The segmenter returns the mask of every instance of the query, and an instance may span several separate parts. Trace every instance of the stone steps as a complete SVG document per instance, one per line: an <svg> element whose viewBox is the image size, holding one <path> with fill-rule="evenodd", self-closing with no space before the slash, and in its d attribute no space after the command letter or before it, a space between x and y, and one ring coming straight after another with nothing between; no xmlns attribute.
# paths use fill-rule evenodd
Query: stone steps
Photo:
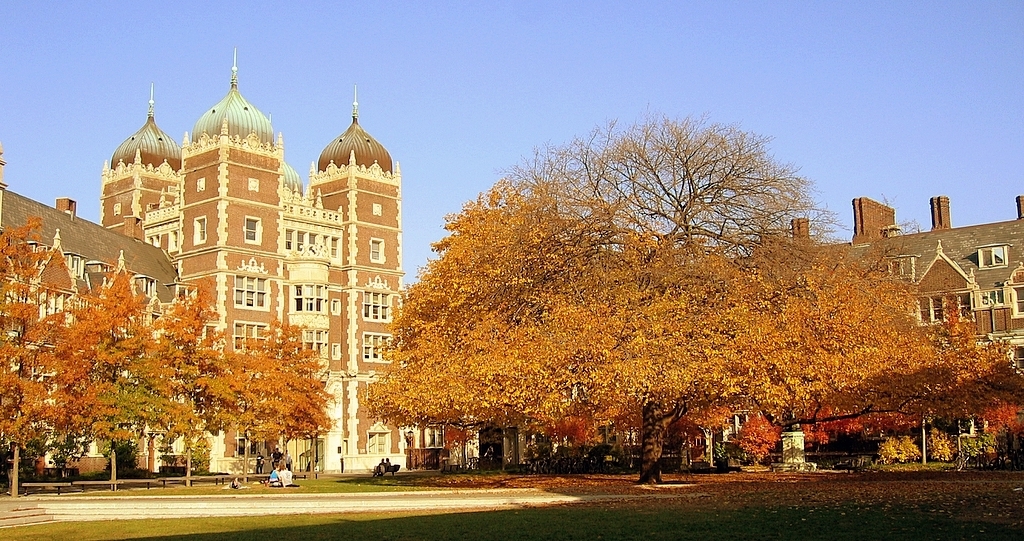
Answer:
<svg viewBox="0 0 1024 541"><path fill-rule="evenodd" d="M41 507L35 506L30 507L17 507L5 510L0 515L0 528L46 523L55 521L54 516Z"/></svg>

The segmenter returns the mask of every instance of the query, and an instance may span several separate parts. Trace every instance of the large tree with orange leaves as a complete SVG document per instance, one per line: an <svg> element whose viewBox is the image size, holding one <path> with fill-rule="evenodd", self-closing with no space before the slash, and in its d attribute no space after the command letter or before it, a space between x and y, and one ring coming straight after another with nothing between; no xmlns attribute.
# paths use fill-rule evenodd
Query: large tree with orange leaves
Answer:
<svg viewBox="0 0 1024 541"><path fill-rule="evenodd" d="M508 172L511 178L449 220L450 236L434 247L440 254L411 289L395 324L394 368L370 394L379 415L404 422L449 422L548 423L584 407L599 420L627 416L641 418L644 444L641 482L660 481L658 461L668 425L685 415L719 407L737 388L726 369L742 352L731 346L744 323L746 309L737 258L749 255L762 237L787 231L790 218L813 211L805 180L767 155L767 139L728 126L655 118L622 130L613 125L563 147L543 149L532 161Z"/></svg>
<svg viewBox="0 0 1024 541"><path fill-rule="evenodd" d="M392 368L370 391L371 406L379 416L401 423L471 425L487 424L555 426L561 418L589 415L598 421L627 418L641 419L643 446L640 482L660 482L659 459L668 426L684 416L702 418L728 407L752 408L781 426L843 418L875 412L917 410L945 397L928 389L937 380L927 370L936 364L935 342L912 318L910 289L880 273L884 267L850 259L841 248L816 246L811 240L784 240L792 218L814 214L806 181L768 155L765 139L731 127L658 118L621 130L613 126L562 147L542 149L535 159L510 171L509 178L447 220L448 237L433 246L439 254L408 292L393 326ZM976 366L977 357L967 357L964 366Z"/></svg>
<svg viewBox="0 0 1024 541"><path fill-rule="evenodd" d="M49 253L37 250L29 241L37 241L38 219L23 226L6 228L0 234L0 445L4 445L0 455L4 455L11 444L19 449L31 440L39 440L45 443L52 437L51 429L56 413L53 407L55 388L52 381L46 377L53 369L46 349L63 327L63 314L40 315L40 303L44 305L54 293L39 281L39 272Z"/></svg>

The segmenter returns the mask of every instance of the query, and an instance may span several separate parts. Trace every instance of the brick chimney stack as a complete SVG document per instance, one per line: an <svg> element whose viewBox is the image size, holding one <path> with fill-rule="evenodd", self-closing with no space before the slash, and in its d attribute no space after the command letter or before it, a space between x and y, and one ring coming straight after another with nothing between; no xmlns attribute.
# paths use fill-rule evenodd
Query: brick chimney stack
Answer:
<svg viewBox="0 0 1024 541"><path fill-rule="evenodd" d="M810 239L809 228L809 218L795 218L791 220L791 234L793 239Z"/></svg>
<svg viewBox="0 0 1024 541"><path fill-rule="evenodd" d="M1024 219L1024 195L1018 195L1016 199L1018 218L1016 218L1020 220Z"/></svg>
<svg viewBox="0 0 1024 541"><path fill-rule="evenodd" d="M125 216L123 224L124 222L123 234L137 240L142 240L142 236L141 219L133 216Z"/></svg>
<svg viewBox="0 0 1024 541"><path fill-rule="evenodd" d="M946 196L937 196L930 199L932 226L932 230L951 229L950 207L949 198Z"/></svg>
<svg viewBox="0 0 1024 541"><path fill-rule="evenodd" d="M70 215L73 219L76 215L77 204L76 201L66 197L56 198L55 208Z"/></svg>
<svg viewBox="0 0 1024 541"><path fill-rule="evenodd" d="M854 218L854 233L852 241L855 244L866 243L888 237L896 228L895 209L866 197L861 197L853 200Z"/></svg>

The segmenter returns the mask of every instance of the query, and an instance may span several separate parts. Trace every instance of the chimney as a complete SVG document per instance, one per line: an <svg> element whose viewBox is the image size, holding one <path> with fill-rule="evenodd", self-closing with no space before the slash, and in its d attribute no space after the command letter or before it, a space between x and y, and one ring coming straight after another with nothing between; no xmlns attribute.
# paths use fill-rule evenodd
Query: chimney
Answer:
<svg viewBox="0 0 1024 541"><path fill-rule="evenodd" d="M124 225L123 234L137 240L142 240L142 236L141 219L133 216L126 216L124 219Z"/></svg>
<svg viewBox="0 0 1024 541"><path fill-rule="evenodd" d="M1024 219L1024 195L1016 196L1016 200L1018 217L1017 219L1020 220ZM2 167L2 162L0 162L0 167Z"/></svg>
<svg viewBox="0 0 1024 541"><path fill-rule="evenodd" d="M70 215L73 219L75 217L77 204L76 201L66 197L56 198L55 208Z"/></svg>
<svg viewBox="0 0 1024 541"><path fill-rule="evenodd" d="M793 239L810 239L809 230L809 218L795 218L791 220L791 234Z"/></svg>
<svg viewBox="0 0 1024 541"><path fill-rule="evenodd" d="M895 221L895 212L893 208L865 197L853 199L854 217L854 233L852 243L857 244L865 243L891 236L897 229Z"/></svg>
<svg viewBox="0 0 1024 541"><path fill-rule="evenodd" d="M932 227L932 231L947 229L951 229L949 198L946 196L937 196L930 199Z"/></svg>

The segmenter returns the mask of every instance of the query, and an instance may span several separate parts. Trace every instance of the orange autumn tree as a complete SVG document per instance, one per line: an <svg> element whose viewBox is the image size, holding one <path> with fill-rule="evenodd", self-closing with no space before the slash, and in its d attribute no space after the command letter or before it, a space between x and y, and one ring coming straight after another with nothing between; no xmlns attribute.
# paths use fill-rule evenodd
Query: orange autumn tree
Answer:
<svg viewBox="0 0 1024 541"><path fill-rule="evenodd" d="M317 351L303 348L301 328L291 325L283 325L275 321L264 335L236 343L233 352L227 355L230 361L231 411L231 422L248 440L252 438L265 441L276 440L280 435L290 439L297 437L315 437L331 426L327 410L330 397L324 386L325 368ZM248 472L249 448L248 442L245 447L245 471Z"/></svg>
<svg viewBox="0 0 1024 541"><path fill-rule="evenodd" d="M114 443L133 440L141 435L146 426L157 426L162 412L167 408L168 397L164 394L162 380L167 375L151 355L152 331L149 323L153 316L147 308L146 299L133 290L131 277L126 271L109 274L104 285L82 296L82 301L70 310L72 323L54 344L53 352L60 365L53 378L61 390L56 396L55 406L62 414L56 425L64 431ZM112 453L112 470L117 457Z"/></svg>
<svg viewBox="0 0 1024 541"><path fill-rule="evenodd" d="M439 254L408 293L393 328L392 370L370 391L372 408L382 417L401 422L549 424L572 412L588 409L599 422L633 410L642 420L643 453L640 482L660 482L659 460L668 425L684 416L712 410L731 400L736 388L726 367L741 360L744 353L732 345L747 316L736 259L750 253L761 238L787 231L791 218L813 212L806 181L767 154L767 139L727 126L656 117L623 129L613 125L562 147L543 148L533 160L509 171L510 178L448 221L449 237L434 245Z"/></svg>
<svg viewBox="0 0 1024 541"><path fill-rule="evenodd" d="M0 364L0 442L5 450L13 448L19 451L29 440L41 440L47 442L55 437L52 430L55 412L51 405L55 388L46 376L52 369L52 360L47 353L47 346L62 328L62 314L40 316L39 301L45 303L50 293L39 280L40 267L48 256L48 252L36 250L29 241L38 241L39 220L34 220L21 227L9 227L0 232Z"/></svg>
<svg viewBox="0 0 1024 541"><path fill-rule="evenodd" d="M164 430L166 441L171 442L179 438L184 442L186 463L186 476L190 478L192 470L192 453L200 439L207 433L221 431L228 422L233 398L232 372L223 352L223 335L212 327L218 316L213 309L207 283L194 290L179 296L153 325L154 337L150 355L158 371L158 392L165 398L164 407L158 414L155 427Z"/></svg>

